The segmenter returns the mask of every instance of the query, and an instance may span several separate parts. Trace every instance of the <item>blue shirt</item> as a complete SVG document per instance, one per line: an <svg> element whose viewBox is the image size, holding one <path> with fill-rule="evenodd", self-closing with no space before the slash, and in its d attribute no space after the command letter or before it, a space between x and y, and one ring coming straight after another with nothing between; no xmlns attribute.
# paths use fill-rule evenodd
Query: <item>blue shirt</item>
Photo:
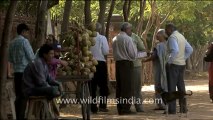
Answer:
<svg viewBox="0 0 213 120"><path fill-rule="evenodd" d="M169 41L168 44L169 42L169 46L171 53L170 54L171 58L170 56L169 59L168 63L171 64L176 56L178 55L179 51L178 42L177 44L177 39L174 37L170 37L168 41ZM186 41L185 48L185 57L184 55L185 61L188 57L189 59L189 57L193 51L193 49L190 44Z"/></svg>
<svg viewBox="0 0 213 120"><path fill-rule="evenodd" d="M34 58L35 57L31 46L28 40L27 39L20 35L18 35L13 41L10 45L9 48L9 62L13 64L14 72L23 72L28 63L32 61Z"/></svg>

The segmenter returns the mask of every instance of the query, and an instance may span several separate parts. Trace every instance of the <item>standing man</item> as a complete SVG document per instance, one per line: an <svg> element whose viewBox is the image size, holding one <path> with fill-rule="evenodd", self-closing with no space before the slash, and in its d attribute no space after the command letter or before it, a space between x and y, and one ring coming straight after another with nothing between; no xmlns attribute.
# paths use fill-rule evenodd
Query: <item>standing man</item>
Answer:
<svg viewBox="0 0 213 120"><path fill-rule="evenodd" d="M172 92L176 91L176 85L177 87L179 92L186 92L185 90L184 77L184 73L186 62L185 62L188 57L189 59L189 57L193 51L193 49L189 43L187 41L183 35L178 32L175 25L171 23L167 24L166 25L165 30L168 36L169 36L168 41L168 51L169 55L167 67L168 83L168 92ZM187 111L186 104L186 100L185 98L181 98L179 99L180 109L180 113L186 113ZM168 113L171 114L176 114L176 100L173 101L169 103Z"/></svg>
<svg viewBox="0 0 213 120"><path fill-rule="evenodd" d="M113 51L113 55L114 59L116 62L116 97L118 102L117 105L118 114L121 115L130 114L134 113L130 110L131 104L130 98L134 96L134 87L133 74L134 66L133 61L136 59L137 55L137 49L133 42L132 38L130 36L132 26L130 23L126 22L124 22L121 26L121 32L114 38L113 39L113 45L112 43Z"/></svg>
<svg viewBox="0 0 213 120"><path fill-rule="evenodd" d="M96 43L92 48L91 46L91 51L93 55L94 58L98 61L98 65L96 66L96 70L98 70L94 73L94 77L91 82L91 87L92 99L97 99L96 93L97 89L97 87L99 87L100 93L100 98L99 111L102 112L108 112L107 105L107 98L109 93L108 84L107 66L106 61L106 56L109 52L109 48L107 40L105 36L99 34L99 33L102 29L102 27L100 23L96 23L96 27L97 35L95 38L96 39ZM97 104L93 103L91 105L91 110L93 113L97 113L98 109Z"/></svg>
<svg viewBox="0 0 213 120"><path fill-rule="evenodd" d="M25 110L26 109L22 107L25 102L24 98L23 100L22 85L23 83L22 78L24 70L28 63L32 61L34 58L34 54L31 46L27 38L29 29L27 25L23 23L17 26L17 33L18 35L9 46L9 62L13 64L14 74L14 81L16 98L15 102L16 118L21 120L24 119Z"/></svg>
<svg viewBox="0 0 213 120"><path fill-rule="evenodd" d="M168 92L168 85L166 73L166 64L168 60L167 57L167 40L166 42L167 36L164 29L161 29L157 32L156 37L156 38L159 42L155 47L153 51L153 54L148 58L143 60L143 62L147 62L151 60L153 61L153 70L155 85L155 98L159 101L157 101L155 110L165 110L165 105L163 103L160 93L163 91Z"/></svg>
<svg viewBox="0 0 213 120"><path fill-rule="evenodd" d="M135 108L137 112L144 112L143 109L142 100L143 102L142 98L141 89L142 87L141 80L142 66L141 59L137 59L133 62L134 66L133 74L134 86L134 95L136 102L135 100L136 104L135 102ZM139 36L134 33L131 32L131 37L134 43L135 44L138 51L143 51L145 50L145 46L144 46L143 42Z"/></svg>

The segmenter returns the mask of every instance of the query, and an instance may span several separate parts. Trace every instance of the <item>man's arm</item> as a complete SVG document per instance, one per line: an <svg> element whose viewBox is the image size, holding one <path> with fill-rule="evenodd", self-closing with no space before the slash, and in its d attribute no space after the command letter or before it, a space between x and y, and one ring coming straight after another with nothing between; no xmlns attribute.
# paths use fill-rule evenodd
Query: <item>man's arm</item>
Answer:
<svg viewBox="0 0 213 120"><path fill-rule="evenodd" d="M140 37L136 35L137 39L136 38L137 42L137 47L138 51L144 51L145 49L145 47L143 42Z"/></svg>
<svg viewBox="0 0 213 120"><path fill-rule="evenodd" d="M35 56L33 52L32 48L28 40L26 39L25 38L24 45L24 50L26 55L26 59L27 58L29 62L33 60L35 57Z"/></svg>
<svg viewBox="0 0 213 120"><path fill-rule="evenodd" d="M45 69L42 63L38 62L35 62L33 63L34 65L32 69L33 74L35 79L34 80L36 81L34 81L37 86L42 87L48 87L49 85L46 80L47 80L45 73Z"/></svg>
<svg viewBox="0 0 213 120"><path fill-rule="evenodd" d="M188 59L191 54L192 54L193 50L192 46L186 41L185 50L185 57L184 57L186 61L187 57Z"/></svg>
<svg viewBox="0 0 213 120"><path fill-rule="evenodd" d="M168 63L171 64L172 63L174 59L177 55L179 53L179 49L177 41L175 37L171 37L168 39L169 51L170 52L169 55L170 53Z"/></svg>
<svg viewBox="0 0 213 120"><path fill-rule="evenodd" d="M109 46L107 40L105 36L102 36L102 49L101 47L103 55L105 55L109 54Z"/></svg>
<svg viewBox="0 0 213 120"><path fill-rule="evenodd" d="M137 56L137 49L134 43L133 42L132 38L129 37L127 44L127 48L129 55L132 59L135 59ZM126 39L127 39L127 38L126 37Z"/></svg>
<svg viewBox="0 0 213 120"><path fill-rule="evenodd" d="M12 52L13 50L11 49L13 49L11 44L10 43L9 50L8 61L11 63L13 63L13 57Z"/></svg>

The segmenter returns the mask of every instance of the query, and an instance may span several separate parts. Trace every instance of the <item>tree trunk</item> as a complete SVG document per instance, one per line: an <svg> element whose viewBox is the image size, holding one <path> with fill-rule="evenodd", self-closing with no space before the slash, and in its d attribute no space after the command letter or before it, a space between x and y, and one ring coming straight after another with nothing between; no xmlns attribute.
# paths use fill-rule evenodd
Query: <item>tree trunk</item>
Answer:
<svg viewBox="0 0 213 120"><path fill-rule="evenodd" d="M146 5L146 0L141 0L140 3L140 18L139 23L136 29L137 30L137 34L141 34L142 32L143 24L144 16L144 12Z"/></svg>
<svg viewBox="0 0 213 120"><path fill-rule="evenodd" d="M0 60L1 67L0 68L0 92L1 96L0 105L1 108L0 119L6 119L6 113L4 113L4 108L2 107L4 104L2 100L3 95L3 91L5 88L5 82L7 78L7 69L8 53L8 48L12 29L13 19L15 15L15 11L17 6L18 1L14 0L15 1L10 1L10 4L8 9L7 12L4 24L3 32L1 41L0 54L1 55Z"/></svg>
<svg viewBox="0 0 213 120"><path fill-rule="evenodd" d="M109 39L109 31L110 23L113 11L114 11L115 4L115 0L111 0L111 4L108 16L107 20L106 31L106 37L108 41Z"/></svg>
<svg viewBox="0 0 213 120"><path fill-rule="evenodd" d="M61 33L66 33L68 30L69 23L69 19L71 11L72 4L72 0L66 0L64 9L63 20L61 28Z"/></svg>
<svg viewBox="0 0 213 120"><path fill-rule="evenodd" d="M88 27L88 24L89 26L92 20L91 15L90 5L91 7L91 0L85 0L84 12L85 18L85 27Z"/></svg>
<svg viewBox="0 0 213 120"><path fill-rule="evenodd" d="M151 4L151 14L147 23L146 27L141 36L142 36L145 47L148 49L147 40L147 35L152 26L154 22L155 16L156 12L155 14L157 8L156 5L156 1L152 1L150 4Z"/></svg>
<svg viewBox="0 0 213 120"><path fill-rule="evenodd" d="M124 22L128 22L128 11L127 13L128 9L128 0L125 0L123 6L123 12Z"/></svg>
<svg viewBox="0 0 213 120"><path fill-rule="evenodd" d="M47 7L48 1L46 0L41 0L38 7L37 19L36 24L35 35L36 43L35 48L34 50L38 49L40 46L44 44L46 36L46 30L47 24L46 26L47 21L46 19L47 11Z"/></svg>
<svg viewBox="0 0 213 120"><path fill-rule="evenodd" d="M104 35L105 31L105 26L104 28L105 24L104 25L105 18L104 20L105 16L106 6L107 1L103 0L99 0L100 12L99 11L98 22L102 25L102 29L100 33L100 34Z"/></svg>

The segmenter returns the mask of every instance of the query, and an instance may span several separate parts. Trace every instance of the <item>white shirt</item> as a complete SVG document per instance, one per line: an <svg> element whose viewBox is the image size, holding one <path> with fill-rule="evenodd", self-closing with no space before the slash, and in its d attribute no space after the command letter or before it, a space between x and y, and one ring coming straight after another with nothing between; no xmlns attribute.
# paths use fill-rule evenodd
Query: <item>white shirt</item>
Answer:
<svg viewBox="0 0 213 120"><path fill-rule="evenodd" d="M115 61L126 60L133 61L137 59L135 58L140 58L145 57L147 56L146 52L141 52L137 51L137 48L131 37L129 36L124 32L120 32L117 36L113 38L113 45L112 43L113 51L113 56Z"/></svg>
<svg viewBox="0 0 213 120"><path fill-rule="evenodd" d="M108 54L109 54L109 47L108 42L105 36L101 35L97 32L97 36L95 37L96 43L95 45L90 48L92 49L90 49L92 53L94 58L98 61L106 61L105 57L104 56Z"/></svg>
<svg viewBox="0 0 213 120"><path fill-rule="evenodd" d="M133 42L132 38L128 36L125 32L120 32L117 36L113 38L113 45L112 43L113 51L113 56L115 60L115 61L124 60L134 61L136 59L137 55L137 49Z"/></svg>

